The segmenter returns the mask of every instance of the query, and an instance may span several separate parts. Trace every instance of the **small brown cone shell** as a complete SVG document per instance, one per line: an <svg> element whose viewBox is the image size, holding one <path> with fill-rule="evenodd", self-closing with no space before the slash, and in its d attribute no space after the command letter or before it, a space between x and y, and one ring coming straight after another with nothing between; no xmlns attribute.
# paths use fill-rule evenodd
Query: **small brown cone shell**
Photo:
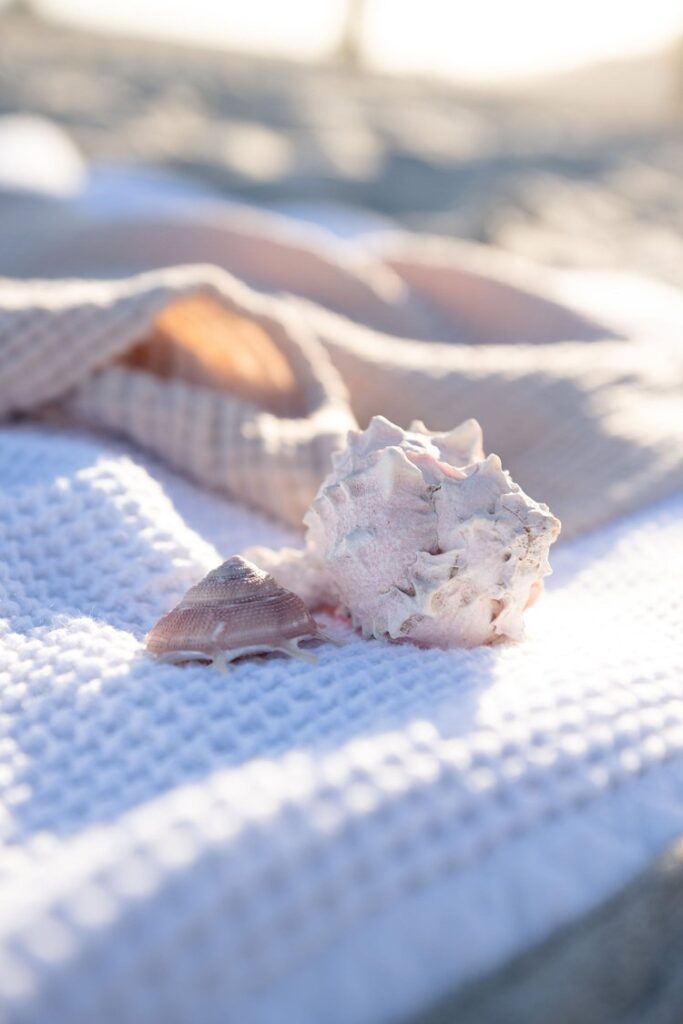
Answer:
<svg viewBox="0 0 683 1024"><path fill-rule="evenodd" d="M147 651L162 661L177 663L196 660L211 661L221 666L240 656L278 651L309 660L315 660L310 653L299 650L298 643L305 639L324 638L305 605L294 593L281 587L271 576L239 556L234 556L212 571L188 591L180 603L156 623L146 639Z"/></svg>

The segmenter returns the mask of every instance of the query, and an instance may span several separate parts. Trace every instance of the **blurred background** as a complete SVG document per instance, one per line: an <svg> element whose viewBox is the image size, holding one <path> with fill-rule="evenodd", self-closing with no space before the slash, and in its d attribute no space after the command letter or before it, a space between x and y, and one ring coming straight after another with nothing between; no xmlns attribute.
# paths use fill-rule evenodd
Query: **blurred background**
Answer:
<svg viewBox="0 0 683 1024"><path fill-rule="evenodd" d="M630 269L681 285L683 279L683 0L581 0L560 4L539 0L323 0L220 0L0 0L0 115L12 115L10 130L0 131L0 183L68 191L86 187L104 194L122 167L158 165L205 188L307 219L334 221L342 235L358 216L429 232L488 242L554 265ZM64 132L45 161L45 134L16 116L39 115Z"/></svg>

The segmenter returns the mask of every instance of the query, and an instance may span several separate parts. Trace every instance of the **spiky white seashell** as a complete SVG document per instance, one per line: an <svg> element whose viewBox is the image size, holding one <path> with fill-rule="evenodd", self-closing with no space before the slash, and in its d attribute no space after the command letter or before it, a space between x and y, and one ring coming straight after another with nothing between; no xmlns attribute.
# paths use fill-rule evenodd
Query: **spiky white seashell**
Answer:
<svg viewBox="0 0 683 1024"><path fill-rule="evenodd" d="M213 662L223 668L227 662L243 656L277 651L315 661L313 655L298 648L303 639L324 638L302 600L295 594L281 586L269 575L240 556L234 556L212 571L189 590L180 603L154 625L147 638L147 650L161 661L176 663L198 660Z"/></svg>
<svg viewBox="0 0 683 1024"><path fill-rule="evenodd" d="M466 647L523 637L523 611L539 594L543 577L549 573L548 552L561 526L545 505L530 499L502 468L498 455L483 455L481 426L473 419L446 433L433 433L417 421L406 432L378 415L363 432L350 432L346 449L333 457L333 467L305 516L307 542L304 551L253 549L250 556L313 608L328 603L346 612L365 635L388 640L408 639L421 645Z"/></svg>

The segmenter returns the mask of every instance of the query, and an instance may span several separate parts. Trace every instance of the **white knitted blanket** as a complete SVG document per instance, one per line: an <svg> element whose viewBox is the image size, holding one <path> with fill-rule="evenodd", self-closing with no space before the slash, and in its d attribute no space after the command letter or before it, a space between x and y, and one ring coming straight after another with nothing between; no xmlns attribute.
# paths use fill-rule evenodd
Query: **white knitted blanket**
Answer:
<svg viewBox="0 0 683 1024"><path fill-rule="evenodd" d="M0 281L0 416L57 414L134 440L166 461L160 464L103 436L42 425L2 425L0 440L0 1019L15 1024L386 1024L418 1010L593 908L637 873L683 826L683 649L683 495L557 549L549 591L529 616L529 641L518 647L442 652L363 641L339 623L326 624L345 646L320 648L318 667L273 658L239 663L227 677L201 666L160 666L143 655L143 637L154 621L210 566L252 544L292 543L297 537L215 492L217 487L295 524L348 425L380 411L403 423L416 415L437 429L474 414L523 487L563 517L567 538L683 488L681 305L615 280L609 329L604 326L605 285L595 303L572 282L565 307L560 282L471 247L402 237L379 240L375 252L332 246L251 214L204 210L202 216L85 222L57 205L38 218L0 218L0 244L16 275L113 274L203 259L218 265L154 271L116 283ZM196 291L214 296L232 313L265 329L293 364L304 395L300 418L278 419L225 393L147 374L122 361L168 304Z"/></svg>
<svg viewBox="0 0 683 1024"><path fill-rule="evenodd" d="M131 453L82 436L23 426L0 431L0 788L0 1018L19 1024L167 1023L380 1024L408 1014L593 907L638 871L683 825L683 721L681 619L683 612L683 496L559 549L548 594L529 615L529 641L519 646L443 652L363 641L339 624L329 625L345 646L321 648L318 667L278 658L242 662L226 676L198 665L181 668L151 663L141 641L152 623L205 568L248 544L288 541L285 531Z"/></svg>

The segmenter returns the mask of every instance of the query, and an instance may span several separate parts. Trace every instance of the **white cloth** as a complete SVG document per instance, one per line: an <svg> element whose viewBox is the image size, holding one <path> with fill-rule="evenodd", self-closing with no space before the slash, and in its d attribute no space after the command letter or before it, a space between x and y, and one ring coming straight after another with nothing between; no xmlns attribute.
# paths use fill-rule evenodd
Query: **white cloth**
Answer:
<svg viewBox="0 0 683 1024"><path fill-rule="evenodd" d="M293 542L288 532L111 442L49 428L5 428L0 431L0 1019L11 1024L281 1024L382 1024L407 1016L593 908L630 879L683 828L683 647L683 496L555 551L549 592L529 616L529 641L518 647L442 652L362 641L339 622L325 624L346 646L320 648L318 667L273 658L243 662L224 676L204 667L159 666L143 655L144 632L206 568L249 545ZM610 283L615 323L624 313L624 330L676 340L680 337L680 300L621 277ZM74 201L83 217L139 217L159 191L158 180L116 193L106 176ZM566 275L566 299L603 315L607 281ZM366 341L340 349L333 317L319 328L342 368L364 380L373 368L357 356ZM640 440L673 421L672 405L641 413ZM395 342L409 371L424 364L425 348ZM318 282L326 304L335 308L330 288L340 275L337 265ZM590 479L585 504L601 499L598 480ZM116 239L105 233L102 246L116 260ZM179 210L173 185L160 205ZM17 240L26 234L25 217L17 210ZM79 252L59 248L59 266ZM434 380L426 396L433 411L437 396ZM119 242L129 256L131 240L124 230Z"/></svg>
<svg viewBox="0 0 683 1024"><path fill-rule="evenodd" d="M243 1024L378 1024L408 1014L586 911L628 880L683 827L683 646L683 496L558 550L548 593L529 615L529 641L519 646L448 652L362 641L339 622L326 624L346 645L320 647L318 667L278 658L245 661L225 675L203 666L158 666L143 654L143 634L201 572L248 544L286 542L287 532L108 443L25 426L0 431L0 725L1 847L0 864L0 1018L24 1024L239 1022Z"/></svg>

